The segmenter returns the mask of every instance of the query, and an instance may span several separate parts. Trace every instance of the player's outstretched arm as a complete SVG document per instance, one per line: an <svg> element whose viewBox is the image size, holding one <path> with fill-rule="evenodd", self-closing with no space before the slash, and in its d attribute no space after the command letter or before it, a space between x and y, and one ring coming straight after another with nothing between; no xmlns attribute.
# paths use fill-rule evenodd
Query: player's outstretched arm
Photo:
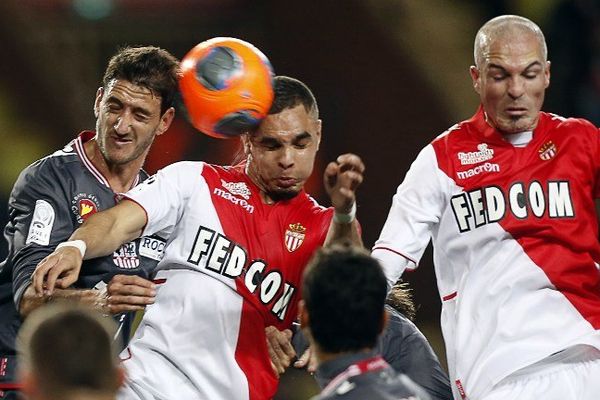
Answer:
<svg viewBox="0 0 600 400"><path fill-rule="evenodd" d="M41 295L45 294L51 295L55 287L64 289L73 284L77 280L83 259L88 259L111 254L123 244L139 237L146 223L146 214L143 208L135 202L129 200L125 200L114 207L93 215L79 228L71 235L69 242L59 245L54 252L42 260L37 266L32 278L33 284L36 294Z"/></svg>
<svg viewBox="0 0 600 400"><path fill-rule="evenodd" d="M19 304L19 312L24 319L34 310L50 301L59 300L80 304L84 304L106 314L118 314L129 311L144 310L147 305L154 303L156 292L156 285L151 281L135 275L115 275L106 286L106 290L90 289L62 289L55 287L51 295L37 296L33 285L29 285L25 290Z"/></svg>
<svg viewBox="0 0 600 400"><path fill-rule="evenodd" d="M324 245L326 246L336 241L343 239L349 240L354 244L362 247L363 245L358 223L355 217L356 209L356 190L363 180L363 175L365 167L361 159L356 155L349 153L338 156L335 162L329 163L324 172L324 178L325 188L330 198L335 211Z"/></svg>
<svg viewBox="0 0 600 400"><path fill-rule="evenodd" d="M100 290L94 289L61 289L55 288L51 297L47 295L41 296L37 295L33 285L29 285L24 291L19 304L19 312L21 317L25 318L34 310L52 300L57 300L80 304L84 304L92 308L97 309L104 313L108 312L106 305L106 296Z"/></svg>

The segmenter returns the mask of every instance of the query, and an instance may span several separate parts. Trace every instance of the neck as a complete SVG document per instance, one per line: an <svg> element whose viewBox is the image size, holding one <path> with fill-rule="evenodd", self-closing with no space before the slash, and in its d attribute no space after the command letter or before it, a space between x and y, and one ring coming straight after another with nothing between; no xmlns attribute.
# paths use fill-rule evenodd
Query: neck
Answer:
<svg viewBox="0 0 600 400"><path fill-rule="evenodd" d="M334 353L327 352L322 350L315 345L315 354L317 361L319 365L326 362L333 360L342 356L353 354L362 353L368 354L374 350L371 348L365 348L353 351L342 352Z"/></svg>
<svg viewBox="0 0 600 400"><path fill-rule="evenodd" d="M108 181L112 190L117 193L122 193L126 192L131 188L141 169L145 160L145 155L125 164L112 164L107 161L102 154L96 140L92 139L84 143L84 150L89 160Z"/></svg>
<svg viewBox="0 0 600 400"><path fill-rule="evenodd" d="M275 200L274 200L261 189L260 192L260 196L263 203L269 205L273 205L275 202Z"/></svg>

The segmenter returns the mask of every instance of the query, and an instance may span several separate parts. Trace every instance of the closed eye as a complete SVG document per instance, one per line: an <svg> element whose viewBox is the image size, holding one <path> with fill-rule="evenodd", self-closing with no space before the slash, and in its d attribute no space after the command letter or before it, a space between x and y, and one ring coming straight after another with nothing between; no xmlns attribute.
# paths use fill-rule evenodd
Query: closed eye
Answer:
<svg viewBox="0 0 600 400"><path fill-rule="evenodd" d="M303 149L309 146L312 141L312 137L310 133L306 132L303 132L295 137L293 141L294 148L295 147L299 149Z"/></svg>
<svg viewBox="0 0 600 400"><path fill-rule="evenodd" d="M262 138L259 142L258 144L262 147L266 149L271 151L279 149L282 145L280 142L272 138Z"/></svg>

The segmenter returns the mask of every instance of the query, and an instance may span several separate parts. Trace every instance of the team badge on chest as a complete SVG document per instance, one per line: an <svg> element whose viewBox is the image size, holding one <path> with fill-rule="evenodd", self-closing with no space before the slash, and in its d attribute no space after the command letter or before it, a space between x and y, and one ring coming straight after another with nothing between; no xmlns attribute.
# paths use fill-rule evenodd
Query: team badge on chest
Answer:
<svg viewBox="0 0 600 400"><path fill-rule="evenodd" d="M71 208L72 211L76 217L78 223L81 224L89 217L98 211L99 206L99 202L96 196L92 194L83 193L79 193L73 198Z"/></svg>
<svg viewBox="0 0 600 400"><path fill-rule="evenodd" d="M538 149L539 156L542 160L546 161L551 159L554 158L558 150L556 146L552 141L548 141Z"/></svg>
<svg viewBox="0 0 600 400"><path fill-rule="evenodd" d="M306 228L299 223L295 223L293 224L289 224L289 226L285 233L285 244L288 251L292 252L298 249L302 244L304 240L305 236Z"/></svg>

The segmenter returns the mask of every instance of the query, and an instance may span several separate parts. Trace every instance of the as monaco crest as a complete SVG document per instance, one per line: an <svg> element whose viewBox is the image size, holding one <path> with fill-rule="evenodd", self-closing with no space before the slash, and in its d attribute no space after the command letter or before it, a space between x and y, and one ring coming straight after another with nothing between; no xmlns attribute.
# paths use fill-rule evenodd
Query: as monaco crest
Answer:
<svg viewBox="0 0 600 400"><path fill-rule="evenodd" d="M288 251L292 252L298 249L302 245L305 235L306 228L299 223L293 223L295 224L290 224L288 228L285 233L285 244Z"/></svg>
<svg viewBox="0 0 600 400"><path fill-rule="evenodd" d="M552 141L549 141L542 145L538 151L539 152L539 156L542 160L546 161L551 159L554 158L558 150L556 146Z"/></svg>

